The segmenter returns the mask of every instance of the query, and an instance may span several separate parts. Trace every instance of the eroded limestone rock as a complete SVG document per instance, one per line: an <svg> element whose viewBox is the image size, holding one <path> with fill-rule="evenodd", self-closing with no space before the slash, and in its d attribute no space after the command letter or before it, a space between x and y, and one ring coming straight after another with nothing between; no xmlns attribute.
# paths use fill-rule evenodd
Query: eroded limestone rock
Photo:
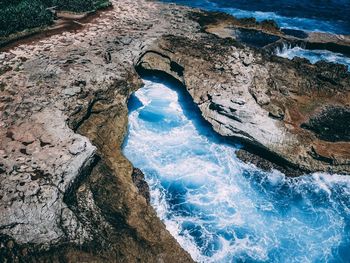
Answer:
<svg viewBox="0 0 350 263"><path fill-rule="evenodd" d="M320 63L311 65L303 60L289 61L281 58L271 57L229 39L221 39L204 31L198 18L205 13L188 8L146 1L119 0L113 1L113 8L85 25L78 31L67 32L31 42L26 42L0 53L0 257L10 260L58 262L64 260L74 262L192 262L190 255L181 248L167 230L147 201L146 186L137 176L132 179L133 167L120 151L127 125L127 97L142 84L134 68L167 73L185 85L206 120L210 122L217 132L225 136L238 138L291 165L298 166L304 170L321 170L333 172L349 172L349 141L332 142L318 138L312 130L301 127L302 123L319 123L316 113L327 104L336 103L342 107L349 101L349 75L344 67ZM278 30L268 23L260 26L262 30ZM270 166L259 160L254 161L257 165Z"/></svg>
<svg viewBox="0 0 350 263"><path fill-rule="evenodd" d="M226 137L240 139L253 148L255 153L278 162L283 165L307 171L324 171L332 173L350 173L350 142L343 136L346 132L345 126L350 126L346 110L350 96L350 74L345 71L341 65L334 65L323 63L312 65L308 62L297 60L290 61L261 53L256 50L240 46L236 42L205 35L201 35L191 39L174 36L167 36L150 48L151 52L146 51L139 64L140 71L164 72L182 82L202 112L204 118L209 121L217 132ZM339 120L331 119L331 114L322 113L314 117L323 108L334 104L340 105L342 114L338 114ZM172 62L180 63L183 68L183 80L177 76L180 75L169 67ZM341 124L333 129L319 131L322 122L336 123ZM332 142L327 138L335 138L341 136L334 133L334 129L341 130L342 142ZM168 57L161 64L157 61L162 57ZM310 119L309 125L303 123ZM167 60L169 65L163 65ZM321 126L327 127L325 123Z"/></svg>
<svg viewBox="0 0 350 263"><path fill-rule="evenodd" d="M2 167L5 171L0 174L0 193L1 199L0 206L1 214L0 218L1 232L12 237L19 243L49 244L61 242L66 238L63 231L60 221L70 220L70 225L79 225L73 213L69 210L63 200L64 195L75 182L85 176L84 172L90 168L94 160L96 149L87 138L73 132L66 124L66 118L61 112L47 109L34 114L29 119L13 123L8 129L6 134L2 134L1 153ZM72 228L72 240L86 235L83 230L79 232ZM72 153L71 148L78 143L85 146Z"/></svg>
<svg viewBox="0 0 350 263"><path fill-rule="evenodd" d="M1 53L0 64L0 258L8 260L58 262L62 261L77 262L192 262L190 255L180 247L156 215L154 210L136 187L142 185L140 180L134 185L132 177L133 167L123 156L120 149L127 126L127 97L142 85L133 65L140 56L142 49L170 30L184 35L195 27L196 23L185 19L179 22L187 26L178 28L176 22L184 10L146 1L113 1L114 7L84 26L78 31L67 32L31 42L26 42Z"/></svg>

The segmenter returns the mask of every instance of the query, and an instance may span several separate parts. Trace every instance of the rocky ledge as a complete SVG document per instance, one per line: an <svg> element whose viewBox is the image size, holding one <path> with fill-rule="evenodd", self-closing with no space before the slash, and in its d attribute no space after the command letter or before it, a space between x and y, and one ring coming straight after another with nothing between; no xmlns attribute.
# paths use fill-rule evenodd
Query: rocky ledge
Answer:
<svg viewBox="0 0 350 263"><path fill-rule="evenodd" d="M175 79L186 88L201 111L203 116L213 127L216 132L228 138L242 141L247 147L237 155L243 159L263 166L264 160L253 160L260 157L272 162L267 166L277 168L290 175L297 175L302 173L320 171L332 173L350 174L350 142L349 138L350 112L350 74L347 70L346 66L321 62L312 65L305 59L296 58L292 61L272 55L265 47L259 48L248 47L232 37L222 36L220 32L215 34L194 34L191 38L172 35L164 36L145 52L138 63L138 69L143 72L156 72L166 74ZM201 32L205 32L211 26L210 13L194 14L189 15L201 24ZM264 23L254 27L275 34L276 28ZM217 14L214 14L214 23L217 23ZM206 21L204 28L202 21Z"/></svg>
<svg viewBox="0 0 350 263"><path fill-rule="evenodd" d="M143 179L142 172L134 168L120 151L127 125L127 98L143 84L134 67L141 73L162 74L175 79L187 89L203 113L203 117L211 123L216 131L224 136L244 141L250 153L240 153L242 158L260 164L267 158L282 169L350 173L349 130L349 74L343 66L324 63L312 65L303 60L288 61L245 46L233 39L220 37L206 32L198 19L207 14L188 8L145 1L118 0L113 2L113 8L76 31L71 31L16 46L0 53L0 259L10 262L192 262L189 254L183 250L165 228L150 205L148 188Z"/></svg>

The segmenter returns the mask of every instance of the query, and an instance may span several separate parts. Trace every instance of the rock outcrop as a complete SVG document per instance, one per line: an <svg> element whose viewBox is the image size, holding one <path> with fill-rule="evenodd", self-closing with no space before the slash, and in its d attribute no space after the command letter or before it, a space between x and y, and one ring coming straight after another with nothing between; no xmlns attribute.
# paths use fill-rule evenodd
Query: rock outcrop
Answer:
<svg viewBox="0 0 350 263"><path fill-rule="evenodd" d="M192 262L191 258L172 237L149 204L149 192L139 173L133 178L133 167L120 151L127 125L127 97L141 86L142 82L134 69L134 63L140 56L142 48L170 30L177 32L175 20L179 19L181 10L145 1L114 1L114 8L87 24L80 31L72 31L30 42L9 49L0 53L0 119L0 262L48 262Z"/></svg>
<svg viewBox="0 0 350 263"><path fill-rule="evenodd" d="M242 46L234 40L203 34L199 34L191 39L177 36L165 36L146 52L139 61L138 68L144 71L163 72L174 78L184 85L202 112L203 117L210 123L218 133L226 137L238 139L246 143L251 151L285 167L292 167L301 172L323 171L333 173L350 173L350 143L347 130L349 126L350 76L345 66L321 62L312 65L303 59L296 59L292 61L267 54L263 51Z"/></svg>
<svg viewBox="0 0 350 263"><path fill-rule="evenodd" d="M147 203L150 203L150 191L149 186L145 180L144 174L143 173L140 169L136 168L133 169L132 178L133 182L137 188L139 193L140 194L146 199Z"/></svg>
<svg viewBox="0 0 350 263"><path fill-rule="evenodd" d="M258 22L253 18L247 18L237 19L227 14L218 12L212 13L202 13L200 14L195 12L191 15L202 26L202 31L214 34L220 37L226 37L234 39L249 46L263 48L274 52L275 48L281 45L286 44L293 46L301 46L310 49L323 49L348 55L350 55L350 35L340 35L318 32L305 32L300 30L290 29L280 29L273 20L265 20Z"/></svg>
<svg viewBox="0 0 350 263"><path fill-rule="evenodd" d="M216 131L226 137L238 138L252 146L249 150L282 165L308 171L350 172L350 158L347 126L349 102L349 74L344 67L325 63L309 64L303 60L288 61L245 46L231 39L224 39L206 32L197 20L204 13L183 7L145 1L113 0L113 8L76 31L67 32L16 46L0 53L0 258L12 262L192 262L190 255L180 247L164 226L149 203L149 195L142 176L120 152L127 125L127 100L131 93L141 87L142 83L135 70L166 74L184 84L207 120L211 123ZM335 123L329 131L321 128L325 120L324 115L327 121ZM330 131L337 133L336 140L330 140ZM268 23L264 27L275 28Z"/></svg>

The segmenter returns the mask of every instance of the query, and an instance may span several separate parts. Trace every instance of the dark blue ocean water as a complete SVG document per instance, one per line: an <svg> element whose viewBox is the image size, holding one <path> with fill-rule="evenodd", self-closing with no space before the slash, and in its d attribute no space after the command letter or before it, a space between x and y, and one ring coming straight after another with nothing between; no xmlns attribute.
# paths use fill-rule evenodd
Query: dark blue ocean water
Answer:
<svg viewBox="0 0 350 263"><path fill-rule="evenodd" d="M248 17L254 17L259 21L266 19L271 19L276 21L280 27L284 28L311 31L325 32L339 34L350 34L350 0L310 0L306 1L288 0L281 1L269 0L176 0L161 0L164 2L175 3L199 8L211 11L220 11L230 14L239 18ZM312 63L322 60L329 62L343 64L347 66L350 72L350 58L344 55L325 50L308 50L298 47L286 47L276 51L276 55L291 59L295 57L302 57L307 59Z"/></svg>
<svg viewBox="0 0 350 263"><path fill-rule="evenodd" d="M350 177L317 173L296 178L288 178L276 171L268 173L238 160L235 153L240 146L228 144L211 129L203 119L186 92L175 86L147 80L144 87L136 92L129 101L129 131L123 147L124 155L137 167L141 168L151 189L151 203L170 232L197 262L273 262L292 263L323 262L342 263L350 262Z"/></svg>
<svg viewBox="0 0 350 263"><path fill-rule="evenodd" d="M266 19L273 19L278 23L280 27L305 30L310 31L318 31L329 32L339 34L350 34L350 0L309 0L305 1L295 0L285 0L281 1L273 0L162 0L165 2L169 2L196 7L208 10L212 10L225 12L240 18L243 17L254 17L260 21Z"/></svg>

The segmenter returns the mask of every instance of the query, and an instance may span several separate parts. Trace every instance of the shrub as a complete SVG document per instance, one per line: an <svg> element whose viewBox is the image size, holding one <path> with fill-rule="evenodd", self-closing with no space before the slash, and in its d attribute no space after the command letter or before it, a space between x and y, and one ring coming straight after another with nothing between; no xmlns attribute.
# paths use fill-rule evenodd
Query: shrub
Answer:
<svg viewBox="0 0 350 263"><path fill-rule="evenodd" d="M95 9L99 9L104 8L111 6L111 2L108 0L95 0L94 3L94 5Z"/></svg>
<svg viewBox="0 0 350 263"><path fill-rule="evenodd" d="M61 10L76 12L84 12L94 10L94 1L92 0L60 0L58 3L58 8Z"/></svg>
<svg viewBox="0 0 350 263"><path fill-rule="evenodd" d="M83 12L90 11L108 6L111 3L107 0L0 0L0 36L7 36L12 33L24 30L25 29L37 27L50 24L53 22L53 14L47 9L48 7L57 6L59 10L62 10L76 12Z"/></svg>
<svg viewBox="0 0 350 263"><path fill-rule="evenodd" d="M27 28L31 28L45 25L50 24L53 20L53 16L51 12L47 10L45 5L39 0L21 0L17 1L11 1L11 4L2 2L0 5L0 36L6 36L12 33L23 30Z"/></svg>
<svg viewBox="0 0 350 263"><path fill-rule="evenodd" d="M41 2L42 2L44 6L48 7L52 7L57 5L57 2L60 0L41 0Z"/></svg>

